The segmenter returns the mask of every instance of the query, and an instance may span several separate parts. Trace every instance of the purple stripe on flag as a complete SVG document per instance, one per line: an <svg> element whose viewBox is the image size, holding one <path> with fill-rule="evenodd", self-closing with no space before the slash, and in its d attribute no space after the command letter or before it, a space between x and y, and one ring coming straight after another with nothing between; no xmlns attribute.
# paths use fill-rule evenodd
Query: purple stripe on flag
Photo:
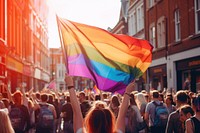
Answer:
<svg viewBox="0 0 200 133"><path fill-rule="evenodd" d="M69 75L76 76L81 76L86 77L91 79L95 82L97 86L100 90L112 92L114 93L115 92L119 92L117 93L123 94L127 85L123 84L125 83L120 82L116 82L112 80L102 77L98 75L93 71L91 75L91 73L85 65L77 64L68 64L68 68L70 71L69 70Z"/></svg>

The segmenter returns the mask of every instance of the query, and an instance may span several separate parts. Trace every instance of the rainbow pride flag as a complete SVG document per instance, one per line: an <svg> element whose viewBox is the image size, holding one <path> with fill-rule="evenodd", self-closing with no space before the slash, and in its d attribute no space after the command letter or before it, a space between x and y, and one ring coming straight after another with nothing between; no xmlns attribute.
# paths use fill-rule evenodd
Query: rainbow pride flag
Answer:
<svg viewBox="0 0 200 133"><path fill-rule="evenodd" d="M113 34L103 29L79 23L74 22L61 18L57 18L58 27L61 41L61 45L63 52L65 58L66 56L66 65L69 75L76 76L86 77L92 79L100 90L112 92L117 92L123 94L127 85L131 82L136 78L140 77L146 70L149 66L152 60L152 47L148 41L134 38L130 36L125 35Z"/></svg>

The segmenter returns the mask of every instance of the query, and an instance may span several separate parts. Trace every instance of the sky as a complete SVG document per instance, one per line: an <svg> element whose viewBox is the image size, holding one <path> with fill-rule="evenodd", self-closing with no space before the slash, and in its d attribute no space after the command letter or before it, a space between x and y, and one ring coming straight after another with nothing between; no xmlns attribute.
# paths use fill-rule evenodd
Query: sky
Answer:
<svg viewBox="0 0 200 133"><path fill-rule="evenodd" d="M120 13L121 4L120 0L49 0L49 21L48 25L49 39L49 47L52 48L57 48L61 47L60 45L60 41L57 26L56 18L56 14L60 17L76 22L85 24L98 27L103 29L107 29L109 27L113 29L118 22Z"/></svg>

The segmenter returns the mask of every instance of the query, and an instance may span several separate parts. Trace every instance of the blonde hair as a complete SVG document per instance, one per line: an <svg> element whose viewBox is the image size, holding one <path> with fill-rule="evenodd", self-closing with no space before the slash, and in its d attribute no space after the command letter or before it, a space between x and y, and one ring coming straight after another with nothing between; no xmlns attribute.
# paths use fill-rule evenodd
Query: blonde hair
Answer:
<svg viewBox="0 0 200 133"><path fill-rule="evenodd" d="M135 100L139 109L141 108L141 105L145 103L146 105L147 103L147 102L143 93L137 93L135 96Z"/></svg>
<svg viewBox="0 0 200 133"><path fill-rule="evenodd" d="M12 126L8 115L5 111L1 110L0 111L0 125L1 129L0 127L0 133L14 133L13 127Z"/></svg>

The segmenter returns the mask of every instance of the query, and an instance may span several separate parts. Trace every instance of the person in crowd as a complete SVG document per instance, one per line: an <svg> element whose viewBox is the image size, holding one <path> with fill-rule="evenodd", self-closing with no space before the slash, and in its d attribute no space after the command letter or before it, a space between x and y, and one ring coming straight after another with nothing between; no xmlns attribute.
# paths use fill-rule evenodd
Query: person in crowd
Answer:
<svg viewBox="0 0 200 133"><path fill-rule="evenodd" d="M126 87L126 92L125 90L124 96L120 109L118 116L116 121L115 122L115 117L111 110L107 107L106 106L105 108L106 104L98 104L98 106L95 106L90 109L85 118L84 120L82 115L80 107L78 101L76 97L76 93L74 89L74 85L73 82L72 77L67 76L66 78L66 82L68 86L68 90L70 95L70 99L72 106L73 111L74 127L74 131L77 133L81 133L86 131L88 133L114 133L115 131L118 133L124 133L125 131L125 118L130 98L130 94L134 89L134 85L135 84L131 83Z"/></svg>
<svg viewBox="0 0 200 133"><path fill-rule="evenodd" d="M165 103L169 112L169 114L175 111L176 109L176 108L173 104L173 99L172 95L167 95L165 99Z"/></svg>
<svg viewBox="0 0 200 133"><path fill-rule="evenodd" d="M184 130L185 132L185 121L190 118L194 115L194 112L191 106L189 105L185 105L179 108L181 109L179 109L180 115L180 120L182 123L182 127Z"/></svg>
<svg viewBox="0 0 200 133"><path fill-rule="evenodd" d="M2 109L0 109L0 133L15 133L10 121L10 119L8 115L8 110Z"/></svg>
<svg viewBox="0 0 200 133"><path fill-rule="evenodd" d="M164 95L161 93L159 93L159 101L164 102Z"/></svg>
<svg viewBox="0 0 200 133"><path fill-rule="evenodd" d="M195 113L196 114L192 117L186 120L186 129L185 133L200 133L200 94L197 95L197 96L193 98L192 103L192 108L194 109Z"/></svg>
<svg viewBox="0 0 200 133"><path fill-rule="evenodd" d="M64 121L64 126L63 124L64 129L64 133L74 133L73 126L73 112L72 107L70 102L70 98L68 95L66 98L67 102L64 104L63 104L61 112L61 117L62 117Z"/></svg>
<svg viewBox="0 0 200 133"><path fill-rule="evenodd" d="M33 101L30 99L28 101L28 105L30 117L30 127L31 125L29 132L30 133L35 133L35 113Z"/></svg>
<svg viewBox="0 0 200 133"><path fill-rule="evenodd" d="M56 111L56 115L57 117L54 121L54 133L56 132L58 128L58 124L60 113L58 101L56 104L55 100L56 102L55 98L56 100L54 93L53 94L49 94L48 96L48 100L47 103L48 103L54 106L54 107Z"/></svg>
<svg viewBox="0 0 200 133"><path fill-rule="evenodd" d="M17 90L13 95L14 104L13 105L12 104L9 112L9 116L13 127L15 131L15 133L23 133L28 132L28 131L30 128L30 116L27 106L23 105L23 93L22 95L21 91Z"/></svg>
<svg viewBox="0 0 200 133"><path fill-rule="evenodd" d="M111 110L114 114L116 118L117 118L119 111L120 103L118 98L117 95L113 95L111 98L110 105L111 106L109 106Z"/></svg>
<svg viewBox="0 0 200 133"><path fill-rule="evenodd" d="M6 108L5 107L3 100L2 102L3 97L1 92L0 94L0 109Z"/></svg>
<svg viewBox="0 0 200 133"><path fill-rule="evenodd" d="M184 128L182 126L182 122L180 121L180 117L179 108L184 105L187 105L188 99L188 97L185 91L181 90L179 90L176 94L176 109L177 107L176 111L172 112L169 116L166 129L166 133L173 133L171 132L178 133L182 133L184 132Z"/></svg>
<svg viewBox="0 0 200 133"><path fill-rule="evenodd" d="M147 122L150 129L151 133L164 133L165 131L166 124L168 115L168 111L166 105L162 103L159 99L159 92L157 90L153 90L152 93L152 101L147 104L145 112L145 121ZM159 114L159 112L160 108L161 108L163 112L161 113L163 114ZM162 117L158 116L161 115L162 115ZM159 119L162 118L164 119Z"/></svg>
<svg viewBox="0 0 200 133"><path fill-rule="evenodd" d="M135 94L135 100L139 109L142 116L144 118L145 111L147 103L145 96L143 95L146 95L142 93L139 93Z"/></svg>
<svg viewBox="0 0 200 133"><path fill-rule="evenodd" d="M85 91L84 93L83 91L79 93L79 100L81 108L81 111L84 119L85 115L86 117L86 114L90 108L91 106L89 101L87 99L86 101L86 96Z"/></svg>
<svg viewBox="0 0 200 133"><path fill-rule="evenodd" d="M126 123L125 133L138 133L139 131L137 126L139 126L138 123L141 123L143 120L140 112L139 109L136 104L135 99L135 97L133 91L130 95L130 105L129 105L126 117L127 122Z"/></svg>
<svg viewBox="0 0 200 133"><path fill-rule="evenodd" d="M37 110L40 110L37 112L39 113L35 115L37 116L36 119L36 133L53 133L54 131L54 121L57 117L56 111L54 106L51 104L47 103L48 99L48 95L46 93L42 93L44 94L41 94L41 102L40 102Z"/></svg>

